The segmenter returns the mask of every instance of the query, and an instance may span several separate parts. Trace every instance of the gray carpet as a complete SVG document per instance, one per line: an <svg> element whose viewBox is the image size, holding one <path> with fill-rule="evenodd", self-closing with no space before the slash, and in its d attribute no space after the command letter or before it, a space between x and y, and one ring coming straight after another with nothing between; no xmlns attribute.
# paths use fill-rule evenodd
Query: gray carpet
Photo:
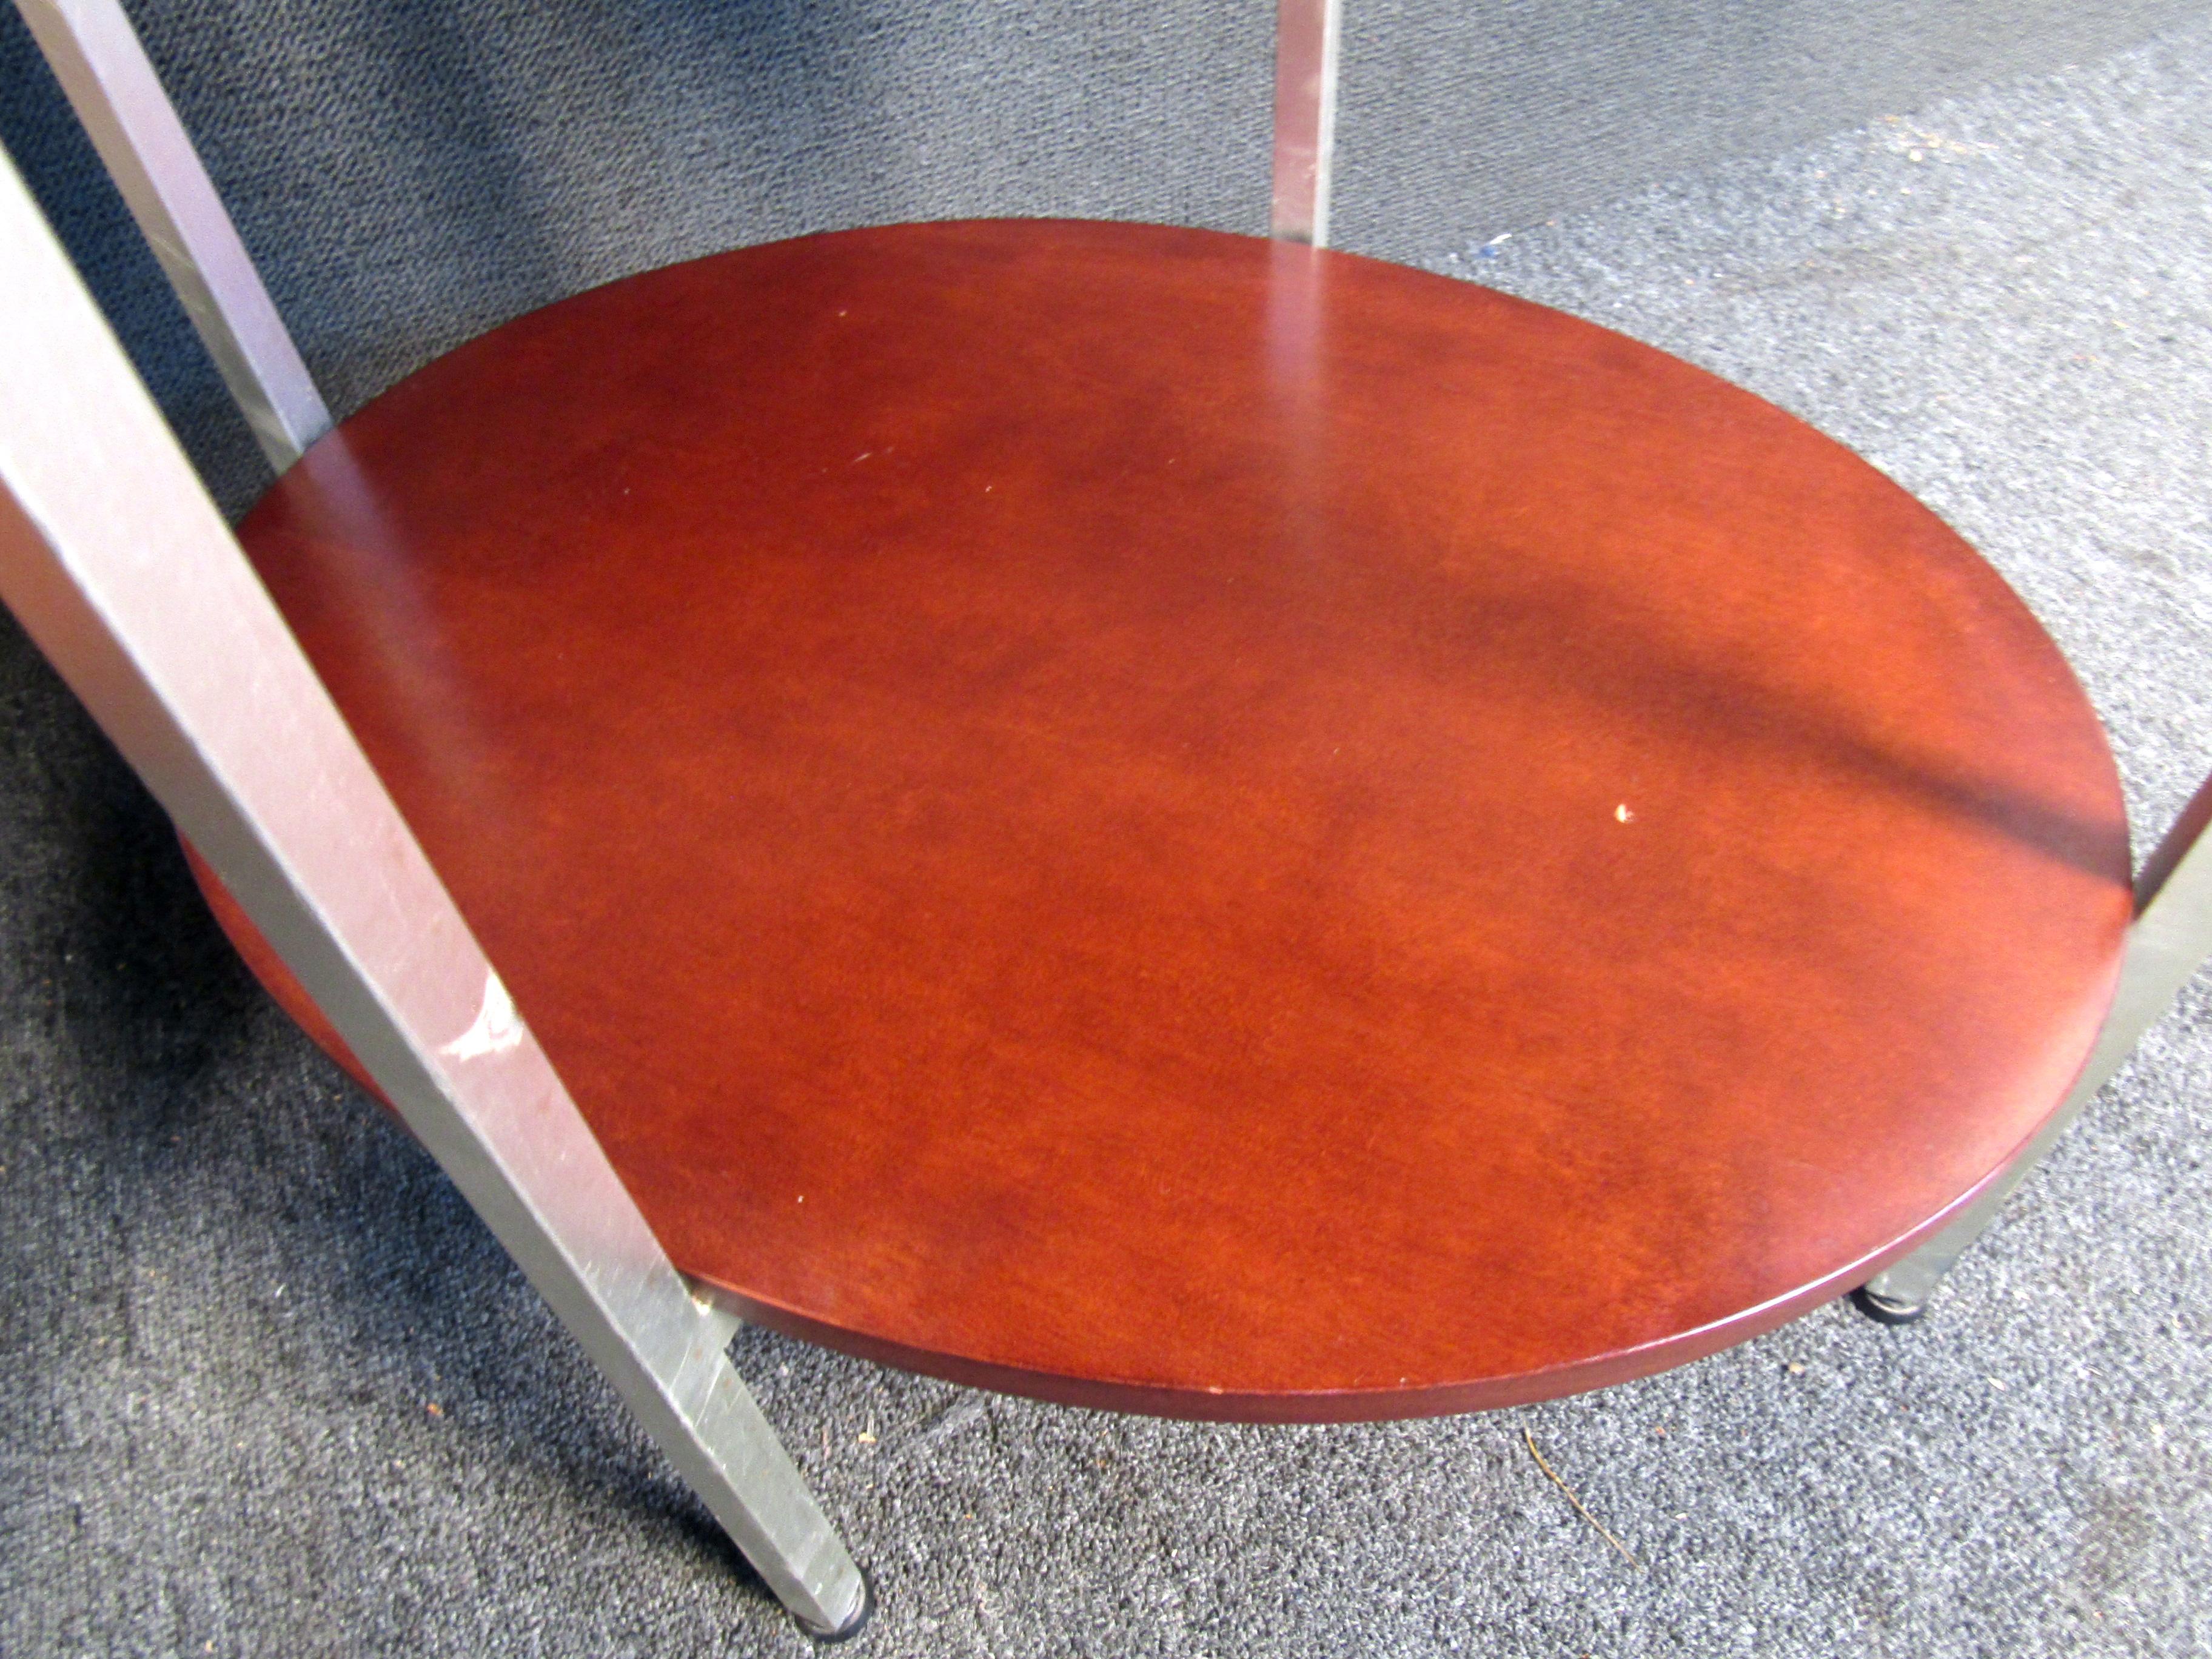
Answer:
<svg viewBox="0 0 2212 1659"><path fill-rule="evenodd" d="M1888 1332L1836 1305L1760 1341L1663 1377L1528 1411L1401 1425L1262 1431L1121 1419L974 1395L747 1332L736 1356L883 1592L881 1620L856 1651L884 1654L2163 1655L2212 1652L2212 1186L2202 1105L2212 1094L2212 990L2202 979L1915 1328ZM433 1168L260 999L198 910L158 816L10 625L0 624L0 1650L9 1653L799 1653L806 1650ZM2212 523L2204 503L2212 416L2212 26L2194 24L2112 59L1982 94L1474 246L1432 241L1430 263L1597 318L1746 383L1861 449L1984 548L2060 639L2109 725L2144 832L2164 823L2212 759ZM1636 1559L1617 1553L1534 1464L1523 1431Z"/></svg>
<svg viewBox="0 0 2212 1659"><path fill-rule="evenodd" d="M720 249L846 225L967 216L1060 214L1265 229L1273 0L125 0L331 407L345 412L410 369L504 319L596 282ZM1735 155L1759 155L1955 90L2118 49L2212 8L2212 0L1351 0L1344 73L1339 241L1407 261ZM267 481L248 439L9 5L0 5L0 132L222 501L241 508Z"/></svg>

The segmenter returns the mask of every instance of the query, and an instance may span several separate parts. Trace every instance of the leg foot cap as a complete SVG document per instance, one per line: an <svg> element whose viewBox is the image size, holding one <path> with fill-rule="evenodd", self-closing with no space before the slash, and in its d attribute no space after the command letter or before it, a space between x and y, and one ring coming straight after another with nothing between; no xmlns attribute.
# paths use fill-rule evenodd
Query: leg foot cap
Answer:
<svg viewBox="0 0 2212 1659"><path fill-rule="evenodd" d="M1869 1287L1863 1286L1851 1292L1851 1299L1862 1313L1879 1322L1887 1325L1905 1325L1917 1322L1926 1312L1926 1304L1905 1304L1877 1295Z"/></svg>
<svg viewBox="0 0 2212 1659"><path fill-rule="evenodd" d="M872 1581L864 1568L859 1568L863 1594L859 1607L842 1626L834 1630L821 1630L800 1621L802 1626L815 1641L824 1645L842 1644L860 1634L869 1623L875 1609L876 1597Z"/></svg>

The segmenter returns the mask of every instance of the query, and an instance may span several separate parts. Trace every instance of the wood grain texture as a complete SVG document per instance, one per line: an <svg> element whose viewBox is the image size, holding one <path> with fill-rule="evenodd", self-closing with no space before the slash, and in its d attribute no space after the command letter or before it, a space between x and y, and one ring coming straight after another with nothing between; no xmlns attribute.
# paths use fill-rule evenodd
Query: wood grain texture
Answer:
<svg viewBox="0 0 2212 1659"><path fill-rule="evenodd" d="M2068 667L2014 595L1954 533L1850 453L1753 397L1623 337L1477 288L1363 259L1197 231L1031 221L883 228L758 247L638 276L520 319L432 365L346 422L269 494L241 532L279 603L671 1254L767 1323L902 1365L1057 1400L1205 1417L1358 1419L1495 1406L1624 1379L1714 1351L1856 1284L1990 1175L2058 1101L2086 1054L2112 987L2130 905L2125 819L2110 754Z"/></svg>

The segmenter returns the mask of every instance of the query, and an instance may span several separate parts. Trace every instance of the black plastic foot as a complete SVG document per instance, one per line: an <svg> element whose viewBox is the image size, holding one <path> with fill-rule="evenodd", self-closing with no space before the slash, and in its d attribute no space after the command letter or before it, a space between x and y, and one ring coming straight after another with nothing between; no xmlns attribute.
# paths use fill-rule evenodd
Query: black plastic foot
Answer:
<svg viewBox="0 0 2212 1659"><path fill-rule="evenodd" d="M875 1609L876 1599L872 1580L864 1568L860 1568L863 1594L860 1607L843 1626L833 1631L819 1631L802 1624L808 1635L819 1644L827 1645L844 1643L860 1634L869 1623Z"/></svg>
<svg viewBox="0 0 2212 1659"><path fill-rule="evenodd" d="M1926 1310L1926 1304L1906 1304L1877 1296L1867 1287L1862 1286L1851 1293L1851 1300L1862 1313L1881 1323L1892 1326L1910 1324L1920 1321Z"/></svg>

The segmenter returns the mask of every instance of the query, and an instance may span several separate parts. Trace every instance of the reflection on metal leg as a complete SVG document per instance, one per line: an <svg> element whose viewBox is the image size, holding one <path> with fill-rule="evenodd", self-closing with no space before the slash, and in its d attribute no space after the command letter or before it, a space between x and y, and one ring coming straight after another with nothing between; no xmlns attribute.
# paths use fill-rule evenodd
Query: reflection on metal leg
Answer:
<svg viewBox="0 0 2212 1659"><path fill-rule="evenodd" d="M199 483L11 167L0 167L0 596L336 1027L357 1057L785 1605L812 1631L846 1633L866 1616L866 1583L726 1357L735 1320L694 1295L665 1255Z"/></svg>
<svg viewBox="0 0 2212 1659"><path fill-rule="evenodd" d="M1883 1322L1899 1323L1918 1317L1936 1287L2106 1082L2110 1079L2197 970L2212 954L2212 839L2203 833L2212 819L2212 779L2208 779L2142 871L2136 885L2137 911L2114 1001L2085 1070L2065 1101L2002 1176L1955 1220L1917 1250L1870 1280L1855 1297L1861 1309Z"/></svg>

